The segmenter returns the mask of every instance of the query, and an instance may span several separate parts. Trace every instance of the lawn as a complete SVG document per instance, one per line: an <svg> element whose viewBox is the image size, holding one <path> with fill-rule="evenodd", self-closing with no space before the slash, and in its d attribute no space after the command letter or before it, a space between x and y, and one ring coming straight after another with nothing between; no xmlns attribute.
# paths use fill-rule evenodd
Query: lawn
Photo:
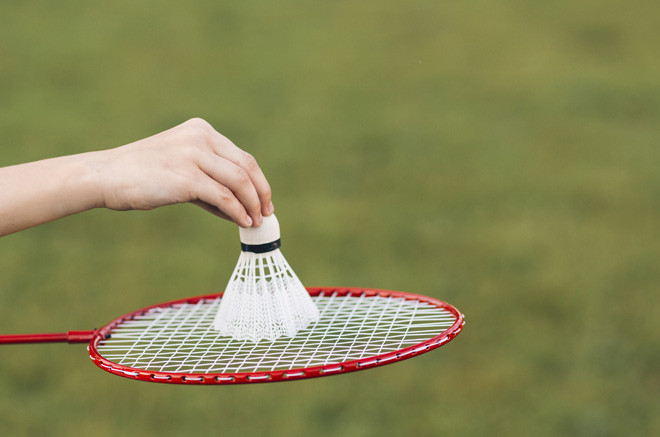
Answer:
<svg viewBox="0 0 660 437"><path fill-rule="evenodd" d="M416 0L229 2L195 0L190 2L12 2L0 6L0 166L116 146L149 136L193 117L202 117L257 158L271 184L286 258L306 285L374 287L416 292L445 300L465 312L467 327L452 343L422 356L378 369L293 383L206 387L174 386L135 382L103 372L90 362L82 345L3 346L0 350L0 431L7 435L218 435L318 436L561 435L606 436L660 434L660 108L659 3L649 0L626 4L612 0L526 2L521 0L452 2ZM3 334L92 329L137 308L164 301L223 290L240 252L237 227L188 204L146 212L89 211L0 239L0 320Z"/></svg>

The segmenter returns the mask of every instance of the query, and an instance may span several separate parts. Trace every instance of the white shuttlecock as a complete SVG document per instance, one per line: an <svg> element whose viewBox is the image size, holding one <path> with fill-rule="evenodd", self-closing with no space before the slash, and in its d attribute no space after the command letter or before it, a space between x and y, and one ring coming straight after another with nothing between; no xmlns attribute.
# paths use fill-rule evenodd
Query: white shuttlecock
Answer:
<svg viewBox="0 0 660 437"><path fill-rule="evenodd" d="M292 337L300 330L319 319L319 312L309 294L291 268L280 251L280 229L275 214L264 218L261 226L257 228L240 228L241 252L238 262L224 293L213 326L223 336L230 336L236 340L249 340L255 342L264 339L273 341L280 337Z"/></svg>

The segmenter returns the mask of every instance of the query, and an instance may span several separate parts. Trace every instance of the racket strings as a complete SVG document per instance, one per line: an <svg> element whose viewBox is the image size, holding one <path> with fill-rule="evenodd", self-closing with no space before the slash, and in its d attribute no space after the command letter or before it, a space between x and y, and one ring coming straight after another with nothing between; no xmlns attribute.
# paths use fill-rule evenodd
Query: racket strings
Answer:
<svg viewBox="0 0 660 437"><path fill-rule="evenodd" d="M123 321L113 329L111 337L98 345L98 353L108 360L135 369L163 372L212 373L238 373L296 369L368 358L414 345L439 335L454 324L456 316L448 311L428 303L396 297L368 296L364 294L357 296L321 293L313 299L320 312L319 321L300 331L293 337L286 337L273 341L237 341L220 335L211 327L221 299L201 300L194 304L178 304L165 308L154 308L130 320Z"/></svg>

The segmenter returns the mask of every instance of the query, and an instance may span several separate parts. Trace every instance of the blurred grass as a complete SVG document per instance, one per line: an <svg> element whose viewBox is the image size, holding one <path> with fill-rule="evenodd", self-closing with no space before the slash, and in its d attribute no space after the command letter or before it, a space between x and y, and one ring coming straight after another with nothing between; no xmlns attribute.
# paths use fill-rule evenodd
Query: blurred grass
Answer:
<svg viewBox="0 0 660 437"><path fill-rule="evenodd" d="M288 259L307 285L346 285L408 290L435 296L455 305L467 314L467 330L442 350L382 369L296 383L233 387L177 387L137 383L103 373L87 361L84 347L55 345L3 347L0 353L0 429L7 435L135 434L314 435L652 435L660 433L660 343L659 298L660 224L660 74L658 2L568 1L433 2L420 0L314 3L298 1L228 3L202 0L176 4L157 2L14 2L0 6L0 166L118 145L158 132L198 115L257 157L271 183ZM92 211L0 239L0 319L5 333L90 329L143 305L223 289L238 255L236 229L191 206L177 206L151 212Z"/></svg>

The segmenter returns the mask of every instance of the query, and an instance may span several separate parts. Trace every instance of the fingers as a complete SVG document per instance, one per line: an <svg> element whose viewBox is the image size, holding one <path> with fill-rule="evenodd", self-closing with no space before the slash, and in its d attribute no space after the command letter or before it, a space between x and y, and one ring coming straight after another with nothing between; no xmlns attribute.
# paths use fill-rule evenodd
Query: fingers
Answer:
<svg viewBox="0 0 660 437"><path fill-rule="evenodd" d="M258 226L262 223L262 216L270 216L274 210L271 197L271 189L262 171L254 158L248 153L240 149L229 140L218 132L207 122L199 118L192 118L175 129L185 133L188 142L196 145L192 156L199 169L209 177L208 183L213 182L210 186L206 186L203 193L192 197L199 200L199 206L219 216L225 215L243 227Z"/></svg>
<svg viewBox="0 0 660 437"><path fill-rule="evenodd" d="M207 211L219 217L229 221L233 221L231 218L216 207L200 200L196 200L189 202L191 203L198 206Z"/></svg>
<svg viewBox="0 0 660 437"><path fill-rule="evenodd" d="M229 140L214 129L211 135L211 146L216 154L227 159L245 171L249 177L256 191L260 204L261 210L261 214L268 216L272 214L274 210L272 203L271 190L266 178L254 157L248 153L240 149Z"/></svg>
<svg viewBox="0 0 660 437"><path fill-rule="evenodd" d="M206 181L200 181L196 183L196 190L195 199L190 202L220 217L228 219L243 227L252 227L253 221L246 211L242 203L237 199L229 188L221 185L209 177L205 176Z"/></svg>
<svg viewBox="0 0 660 437"><path fill-rule="evenodd" d="M201 170L223 186L229 189L244 208L244 209L251 218L254 226L260 226L262 221L262 209L260 200L256 188L252 182L250 175L241 167L228 160L211 153L208 153L203 156L199 163Z"/></svg>

